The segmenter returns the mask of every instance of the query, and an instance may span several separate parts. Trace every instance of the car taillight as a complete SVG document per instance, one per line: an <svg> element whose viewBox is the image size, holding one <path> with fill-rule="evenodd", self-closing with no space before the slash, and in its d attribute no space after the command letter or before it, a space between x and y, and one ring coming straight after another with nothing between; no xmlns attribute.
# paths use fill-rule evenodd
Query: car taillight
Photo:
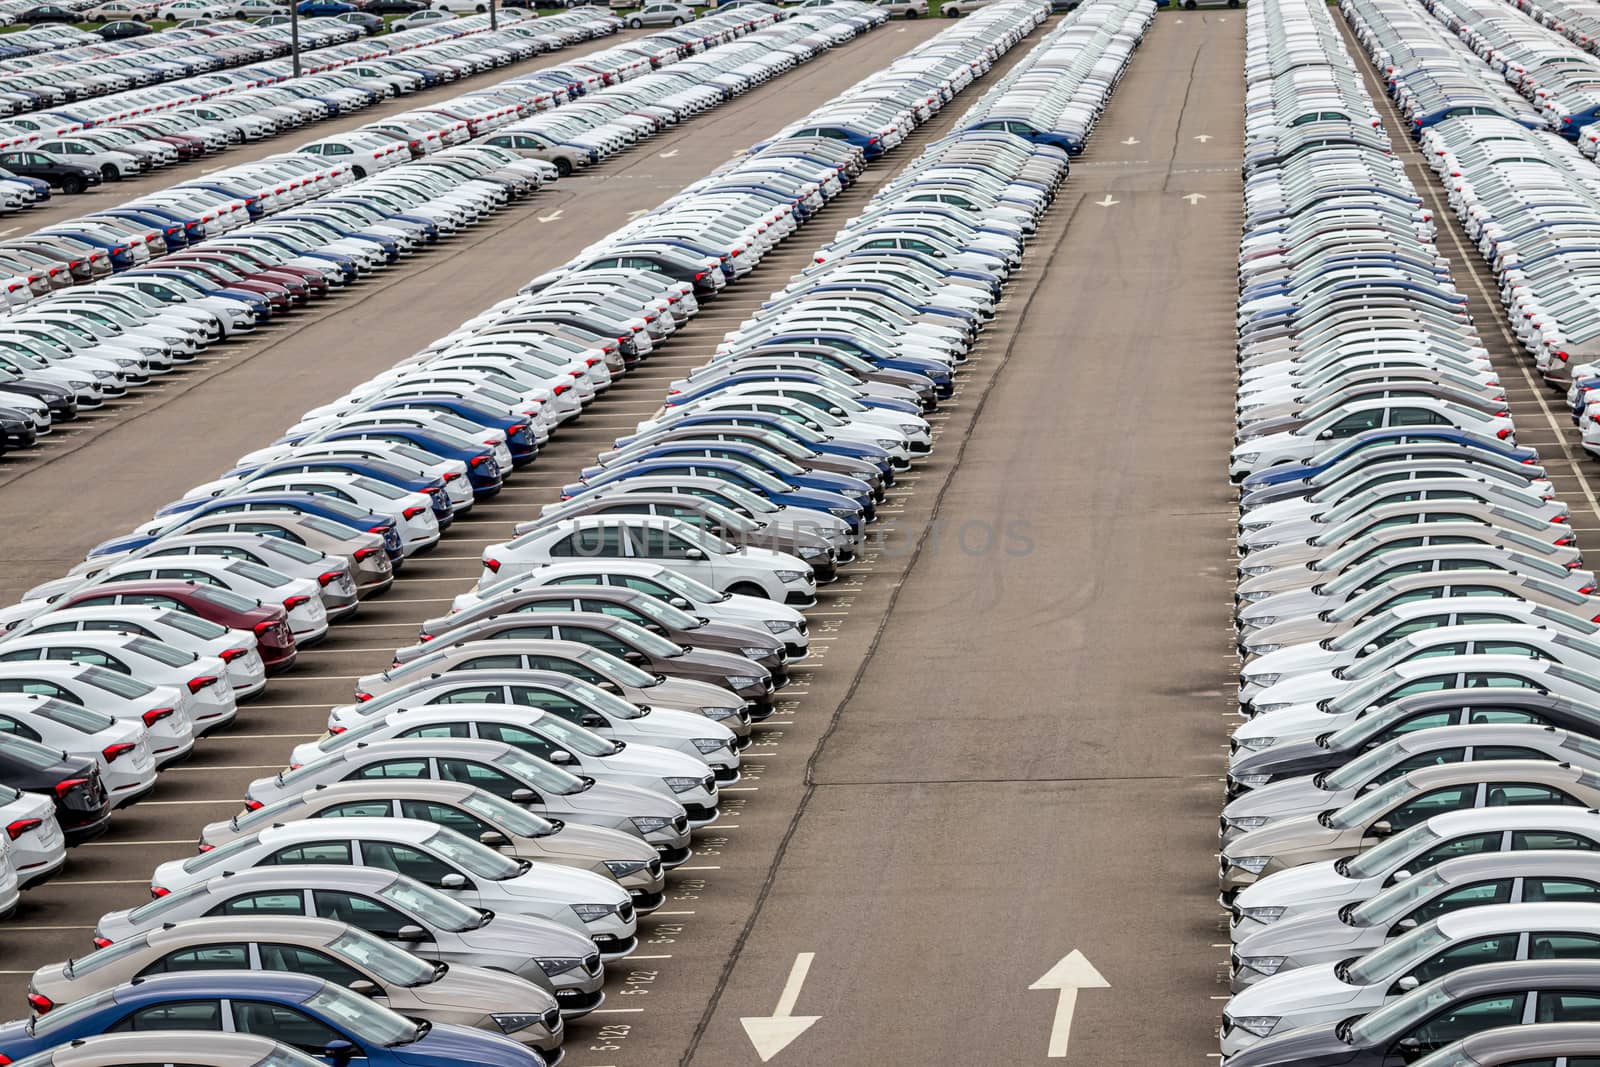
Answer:
<svg viewBox="0 0 1600 1067"><path fill-rule="evenodd" d="M247 799L244 805L247 811L256 811L261 809L265 805L260 801L251 799Z"/></svg>
<svg viewBox="0 0 1600 1067"><path fill-rule="evenodd" d="M248 649L244 648L232 648L222 651L219 656L225 663L230 663L244 656L248 653Z"/></svg>
<svg viewBox="0 0 1600 1067"><path fill-rule="evenodd" d="M1567 515L1553 516L1550 521L1553 524L1564 524L1570 522L1570 516Z"/></svg>
<svg viewBox="0 0 1600 1067"><path fill-rule="evenodd" d="M330 735L337 736L347 731L347 728L342 726L331 726L328 731Z"/></svg>
<svg viewBox="0 0 1600 1067"><path fill-rule="evenodd" d="M555 396L559 396L570 390L572 388L570 384L564 383L559 383L553 386L552 391Z"/></svg>
<svg viewBox="0 0 1600 1067"><path fill-rule="evenodd" d="M27 1000L33 1010L41 1015L47 1013L55 1006L53 1001L49 997L31 991L27 996Z"/></svg>
<svg viewBox="0 0 1600 1067"><path fill-rule="evenodd" d="M1580 588L1578 591L1581 595L1589 595L1593 593L1596 587L1592 584Z"/></svg>
<svg viewBox="0 0 1600 1067"><path fill-rule="evenodd" d="M412 519L425 512L427 508L419 506L411 506L404 509L402 513L405 519Z"/></svg>
<svg viewBox="0 0 1600 1067"><path fill-rule="evenodd" d="M498 441L491 439L485 439L483 443L490 446L496 446L500 443Z"/></svg>
<svg viewBox="0 0 1600 1067"><path fill-rule="evenodd" d="M88 785L89 779L85 778L70 778L59 781L53 788L55 794L59 799L63 799L76 788Z"/></svg>
<svg viewBox="0 0 1600 1067"><path fill-rule="evenodd" d="M330 571L319 575L317 579L320 585L325 587L336 580L341 576L340 572Z"/></svg>
<svg viewBox="0 0 1600 1067"><path fill-rule="evenodd" d="M499 560L487 556L483 561L484 567L497 574L501 565Z"/></svg>
<svg viewBox="0 0 1600 1067"><path fill-rule="evenodd" d="M286 610L292 610L297 607L309 602L311 598L305 595L295 595L287 598L283 601L283 605Z"/></svg>
<svg viewBox="0 0 1600 1067"><path fill-rule="evenodd" d="M7 825L6 830L9 839L13 841L19 839L21 835L43 825L43 820L35 818L26 818L13 821Z"/></svg>
<svg viewBox="0 0 1600 1067"><path fill-rule="evenodd" d="M150 894L153 899L159 899L168 895L170 891L164 887L152 885L150 889Z"/></svg>
<svg viewBox="0 0 1600 1067"><path fill-rule="evenodd" d="M158 707L146 711L141 715L142 720L147 727L151 727L156 723L173 715L176 709L170 707Z"/></svg>
<svg viewBox="0 0 1600 1067"><path fill-rule="evenodd" d="M1496 435L1499 439L1504 440L1508 438L1512 432L1511 428L1507 427L1499 430Z"/></svg>
<svg viewBox="0 0 1600 1067"><path fill-rule="evenodd" d="M353 556L358 562L366 559L383 551L377 548L362 548L354 551Z"/></svg>
<svg viewBox="0 0 1600 1067"><path fill-rule="evenodd" d="M699 281L703 280L706 276L706 272L700 271L695 274L694 279L695 281Z"/></svg>
<svg viewBox="0 0 1600 1067"><path fill-rule="evenodd" d="M368 532L380 534L381 535L386 533L386 527L382 525L376 525L369 528Z"/></svg>
<svg viewBox="0 0 1600 1067"><path fill-rule="evenodd" d="M477 467L483 463L488 461L491 457L484 455L480 455L471 458L468 462L470 467Z"/></svg>
<svg viewBox="0 0 1600 1067"><path fill-rule="evenodd" d="M199 693L201 689L205 688L216 683L219 680L214 676L198 676L188 681L187 686L191 693Z"/></svg>
<svg viewBox="0 0 1600 1067"><path fill-rule="evenodd" d="M197 851L202 854L212 851L215 847L214 845L206 844L199 844L197 847Z"/></svg>
<svg viewBox="0 0 1600 1067"><path fill-rule="evenodd" d="M356 702L368 702L374 698L371 694L363 692L356 692L355 696Z"/></svg>
<svg viewBox="0 0 1600 1067"><path fill-rule="evenodd" d="M128 743L117 743L105 747L102 751L102 755L108 764L136 748L136 744Z"/></svg>

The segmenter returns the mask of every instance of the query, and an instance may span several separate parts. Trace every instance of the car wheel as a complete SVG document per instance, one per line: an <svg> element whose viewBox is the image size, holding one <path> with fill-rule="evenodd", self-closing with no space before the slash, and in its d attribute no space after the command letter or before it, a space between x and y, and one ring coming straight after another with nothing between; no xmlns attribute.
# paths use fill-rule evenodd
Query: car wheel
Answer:
<svg viewBox="0 0 1600 1067"><path fill-rule="evenodd" d="M120 180L122 176L120 171L112 164L105 164L100 168L103 181L108 182Z"/></svg>
<svg viewBox="0 0 1600 1067"><path fill-rule="evenodd" d="M918 17L918 13L913 9L907 11L906 16L907 20L913 20Z"/></svg>
<svg viewBox="0 0 1600 1067"><path fill-rule="evenodd" d="M573 169L571 163L565 159L557 158L554 162L558 172L558 177L567 177L571 175Z"/></svg>
<svg viewBox="0 0 1600 1067"><path fill-rule="evenodd" d="M953 6L947 5L942 8L942 13L949 18L956 18L960 16L959 8Z"/></svg>
<svg viewBox="0 0 1600 1067"><path fill-rule="evenodd" d="M630 28L637 29L642 28L642 21L636 17L631 19L630 19L628 24Z"/></svg>
<svg viewBox="0 0 1600 1067"><path fill-rule="evenodd" d="M1186 10L1192 11L1196 9L1196 0L1185 0L1184 6Z"/></svg>
<svg viewBox="0 0 1600 1067"><path fill-rule="evenodd" d="M75 195L83 192L86 187L85 181L81 177L75 176L70 176L62 180L62 192L68 195Z"/></svg>
<svg viewBox="0 0 1600 1067"><path fill-rule="evenodd" d="M762 587L750 582L740 582L734 584L726 591L733 594L750 596L765 599L771 599Z"/></svg>
<svg viewBox="0 0 1600 1067"><path fill-rule="evenodd" d="M684 21L681 17L674 17L672 24L675 26L679 26L683 25Z"/></svg>

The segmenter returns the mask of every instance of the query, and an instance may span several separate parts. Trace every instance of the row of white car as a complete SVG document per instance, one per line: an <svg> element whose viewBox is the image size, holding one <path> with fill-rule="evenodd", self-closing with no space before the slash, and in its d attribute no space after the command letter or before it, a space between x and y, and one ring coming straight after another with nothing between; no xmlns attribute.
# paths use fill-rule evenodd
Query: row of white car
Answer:
<svg viewBox="0 0 1600 1067"><path fill-rule="evenodd" d="M1592 1033L1570 1030L1600 989L1600 728L1600 597L1536 451L1518 446L1503 386L1434 239L1435 221L1408 176L1325 5L1305 0L1271 0L1248 11L1245 230L1240 247L1238 431L1231 472L1241 489L1236 606L1241 723L1230 738L1227 801L1220 818L1219 899L1229 913L1231 990L1219 1038L1228 1067L1554 1063L1594 1050ZM1458 156L1515 169L1525 142L1538 143L1515 104L1475 76L1468 53L1410 0L1344 0L1343 12L1424 146L1457 145Z"/></svg>
<svg viewBox="0 0 1600 1067"><path fill-rule="evenodd" d="M741 750L809 641L804 614L819 574L835 574L892 476L932 445L923 411L947 387L1067 169L1066 152L1000 132L968 129L937 143L850 222L813 268L728 337L710 361L672 388L663 417L639 425L658 458L606 454L575 491L488 558L482 582L382 672L359 680L355 702L331 710L328 735L294 749L286 772L251 783L244 814L205 828L199 857L164 864L152 874L152 905L103 917L96 942L108 946L161 929L173 937L226 898L309 886L324 894L372 892L434 926L413 899L437 891L495 915L515 972L548 989L563 1016L598 1008L604 963L633 952L639 916L662 905L667 871L690 859L693 829L716 821L720 787L738 781ZM534 461L539 439L586 405L861 174L870 152L816 130L868 120L903 141L1047 17L1046 4L1004 0L965 19L807 117L336 403L311 411L277 443L169 508L133 535L97 548L85 568L102 594L159 580L152 557L217 574L204 542L263 524L284 532L306 530L347 493L396 563L437 540L455 481L492 493L504 467ZM1113 48L1124 64L1155 11L1149 0L1089 0L1077 16L1107 25L1084 46ZM482 962L488 949L446 931L407 942L424 957ZM506 1034L547 1055L561 1028L532 1011ZM1000 84L1023 94L1031 60L1056 63L1067 26L1038 47ZM383 933L388 912L347 908L335 917ZM59 992L58 967L37 974L35 1010L61 1011L39 991ZM421 495L404 490L441 469L452 475ZM55 607L25 624L34 635L64 613ZM538 555L553 530L576 549ZM756 531L804 554L751 546ZM843 3L838 10L879 22L869 6Z"/></svg>
<svg viewBox="0 0 1600 1067"><path fill-rule="evenodd" d="M558 166L513 149L465 142L531 111L563 101L582 72L560 68L533 73L425 109L394 115L342 136L311 143L300 150L223 170L21 238L26 250L82 258L10 283L17 306L0 318L0 424L9 447L26 447L80 407L97 405L193 359L210 341L231 337L398 261L427 244L481 221L512 197L526 195L558 174ZM655 49L660 71L641 61L637 78L589 90L539 125L547 139L594 160L618 152L788 70L883 20L881 15L846 9L818 9L755 31L748 39L679 60L673 44L641 39L620 56L600 55L596 83L642 50ZM764 14L744 11L708 16L706 31L735 38Z"/></svg>

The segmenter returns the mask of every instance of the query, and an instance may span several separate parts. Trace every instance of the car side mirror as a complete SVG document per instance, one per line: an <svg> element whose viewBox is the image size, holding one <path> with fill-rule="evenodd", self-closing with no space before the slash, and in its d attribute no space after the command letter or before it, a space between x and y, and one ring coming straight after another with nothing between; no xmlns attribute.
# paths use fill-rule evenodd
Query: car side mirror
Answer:
<svg viewBox="0 0 1600 1067"><path fill-rule="evenodd" d="M705 560L705 553L701 550L697 548L688 548L684 554L685 558L693 560Z"/></svg>
<svg viewBox="0 0 1600 1067"><path fill-rule="evenodd" d="M558 765L567 765L573 762L572 754L564 750L555 750L549 754L548 759L550 763Z"/></svg>
<svg viewBox="0 0 1600 1067"><path fill-rule="evenodd" d="M339 1067L350 1062L356 1051L355 1046L348 1041L340 1039L329 1042L323 1049L323 1056Z"/></svg>
<svg viewBox="0 0 1600 1067"><path fill-rule="evenodd" d="M622 688L616 683L609 681L603 681L598 684L598 687L605 691L615 695L622 695Z"/></svg>
<svg viewBox="0 0 1600 1067"><path fill-rule="evenodd" d="M672 606L681 610L687 610L692 606L690 601L682 597L675 596L668 599L668 603Z"/></svg>
<svg viewBox="0 0 1600 1067"><path fill-rule="evenodd" d="M629 663L640 664L647 662L648 658L644 653L636 651L629 651L622 658Z"/></svg>
<svg viewBox="0 0 1600 1067"><path fill-rule="evenodd" d="M1380 650L1380 646L1375 642L1371 642L1364 646L1362 650L1362 655L1370 655Z"/></svg>
<svg viewBox="0 0 1600 1067"><path fill-rule="evenodd" d="M1408 870L1402 869L1396 871L1392 876L1393 882L1399 882L1409 879L1412 875Z"/></svg>
<svg viewBox="0 0 1600 1067"><path fill-rule="evenodd" d="M532 789L526 788L519 788L512 791L509 799L515 803L524 804L536 803L538 800L538 796Z"/></svg>
<svg viewBox="0 0 1600 1067"><path fill-rule="evenodd" d="M1333 434L1332 430L1330 427L1329 429L1325 429L1318 434L1316 438L1318 440L1327 440L1332 438Z"/></svg>
<svg viewBox="0 0 1600 1067"><path fill-rule="evenodd" d="M382 990L376 983L364 978L359 978L350 982L348 986L350 991L359 995L369 997L382 995Z"/></svg>
<svg viewBox="0 0 1600 1067"><path fill-rule="evenodd" d="M440 880L440 888L448 890L461 890L466 888L467 884L466 878L462 875L456 872L451 872L442 876Z"/></svg>
<svg viewBox="0 0 1600 1067"><path fill-rule="evenodd" d="M1409 992L1416 989L1421 983L1419 979L1413 975L1404 975L1397 981L1396 986L1401 992Z"/></svg>
<svg viewBox="0 0 1600 1067"><path fill-rule="evenodd" d="M407 942L419 942L429 939L426 930L418 925L406 925L399 928L394 935L396 940Z"/></svg>
<svg viewBox="0 0 1600 1067"><path fill-rule="evenodd" d="M1394 832L1394 828L1392 824L1389 820L1379 820L1370 826L1368 832L1375 837L1386 837L1390 835Z"/></svg>
<svg viewBox="0 0 1600 1067"><path fill-rule="evenodd" d="M509 844L508 838L501 832L494 830L488 830L481 833L479 837L480 843L492 847L501 847Z"/></svg>
<svg viewBox="0 0 1600 1067"><path fill-rule="evenodd" d="M607 723L601 716L592 714L583 716L580 723L583 727L591 729L597 729L605 727Z"/></svg>

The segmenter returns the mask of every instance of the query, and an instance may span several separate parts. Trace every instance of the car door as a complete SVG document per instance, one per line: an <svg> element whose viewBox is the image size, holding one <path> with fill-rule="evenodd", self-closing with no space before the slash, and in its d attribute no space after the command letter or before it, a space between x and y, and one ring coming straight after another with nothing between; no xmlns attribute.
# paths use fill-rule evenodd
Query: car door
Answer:
<svg viewBox="0 0 1600 1067"><path fill-rule="evenodd" d="M1488 1029L1521 1024L1527 1002L1527 993L1516 992L1491 994L1447 1005L1422 1022L1399 1036L1386 1052L1383 1062L1386 1067L1410 1063L1422 1054L1436 1050L1468 1036Z"/></svg>
<svg viewBox="0 0 1600 1067"><path fill-rule="evenodd" d="M1406 914L1389 930L1389 937L1395 937L1445 914L1463 909L1512 902L1516 879L1507 877L1462 886L1443 893Z"/></svg>
<svg viewBox="0 0 1600 1067"><path fill-rule="evenodd" d="M632 557L665 564L702 583L718 587L713 565L704 552L673 532L658 524L647 523L628 527L628 538Z"/></svg>
<svg viewBox="0 0 1600 1067"><path fill-rule="evenodd" d="M292 1006L265 1001L233 999L229 1003L233 1031L261 1036L298 1049L308 1055L322 1057L326 1049L335 1042L348 1042L352 1047L351 1059L364 1057L365 1053L351 1036Z"/></svg>
<svg viewBox="0 0 1600 1067"><path fill-rule="evenodd" d="M361 840L360 847L363 865L385 869L405 875L429 886L446 892L470 906L478 906L479 895L475 883L455 867L424 851L406 843L377 840ZM454 884L454 879L462 879L461 884Z"/></svg>
<svg viewBox="0 0 1600 1067"><path fill-rule="evenodd" d="M185 947L166 954L148 965L139 972L138 978L157 974L193 971L246 970L250 969L249 947L245 942Z"/></svg>
<svg viewBox="0 0 1600 1067"><path fill-rule="evenodd" d="M116 1033L176 1031L223 1031L223 1003L217 999L197 999L152 1005L137 1010L107 1028L104 1033Z"/></svg>
<svg viewBox="0 0 1600 1067"><path fill-rule="evenodd" d="M469 785L486 790L504 799L523 804L538 804L543 802L537 791L494 767L479 762L457 758L441 757L436 760L440 779Z"/></svg>

